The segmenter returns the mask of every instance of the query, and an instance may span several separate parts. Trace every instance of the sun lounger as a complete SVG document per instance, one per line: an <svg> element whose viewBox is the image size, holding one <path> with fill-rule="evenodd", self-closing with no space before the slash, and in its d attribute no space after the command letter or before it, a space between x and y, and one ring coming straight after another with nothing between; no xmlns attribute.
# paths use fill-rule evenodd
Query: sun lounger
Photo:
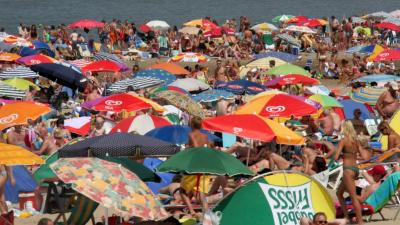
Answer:
<svg viewBox="0 0 400 225"><path fill-rule="evenodd" d="M95 225L95 221L93 215L99 204L84 196L80 194L78 194L77 199L72 210L70 215L66 222L67 225L85 225L87 224L89 220L91 220L93 225ZM62 222L58 224L63 224Z"/></svg>

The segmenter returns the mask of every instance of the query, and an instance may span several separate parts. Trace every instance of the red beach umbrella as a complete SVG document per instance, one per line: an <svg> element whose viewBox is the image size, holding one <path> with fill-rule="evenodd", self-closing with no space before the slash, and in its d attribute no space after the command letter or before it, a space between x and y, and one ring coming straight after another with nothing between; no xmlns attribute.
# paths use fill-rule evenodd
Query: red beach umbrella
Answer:
<svg viewBox="0 0 400 225"><path fill-rule="evenodd" d="M288 85L300 84L307 85L315 85L321 83L316 79L314 79L307 76L296 74L289 74L284 76L276 78L264 84L268 87L271 88L280 88L281 86Z"/></svg>
<svg viewBox="0 0 400 225"><path fill-rule="evenodd" d="M87 65L88 66L83 67L82 70L83 74L84 74L89 71L94 72L119 72L123 70L123 69L120 64L117 63L113 61L107 60L99 60L101 61L96 61Z"/></svg>
<svg viewBox="0 0 400 225"><path fill-rule="evenodd" d="M120 112L124 110L129 112L130 111L135 111L139 110L152 108L152 105L146 102L139 98L129 94L123 93L125 94L120 94L112 95L103 99L94 105L94 109L98 111L107 111Z"/></svg>
<svg viewBox="0 0 400 225"><path fill-rule="evenodd" d="M171 125L171 123L167 120L161 117L150 115L145 114L143 115L139 115L131 117L125 119L120 121L111 131L111 133L118 132L131 132L135 131L142 135L153 129L160 127L165 126Z"/></svg>
<svg viewBox="0 0 400 225"><path fill-rule="evenodd" d="M85 20L79 20L75 22L70 24L67 26L69 29L73 29L78 28L82 29L86 28L89 29L102 27L106 24L105 23L95 20L87 19L83 19Z"/></svg>

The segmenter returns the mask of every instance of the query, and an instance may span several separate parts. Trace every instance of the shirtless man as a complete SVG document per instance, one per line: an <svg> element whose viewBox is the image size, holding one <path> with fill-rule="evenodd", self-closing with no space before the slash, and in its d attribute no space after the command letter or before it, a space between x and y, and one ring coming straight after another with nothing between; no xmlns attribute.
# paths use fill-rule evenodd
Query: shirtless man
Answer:
<svg viewBox="0 0 400 225"><path fill-rule="evenodd" d="M192 147L201 147L208 146L210 143L206 134L201 133L201 119L197 117L193 117L191 121L191 127L192 131L189 134L189 146Z"/></svg>
<svg viewBox="0 0 400 225"><path fill-rule="evenodd" d="M388 90L381 94L377 101L376 108L379 113L383 118L384 120L389 119L392 117L392 116L400 106L399 100L397 98L398 94L397 93L399 89L398 83L394 81L390 81L388 86Z"/></svg>
<svg viewBox="0 0 400 225"><path fill-rule="evenodd" d="M392 129L390 127L388 123L389 122L384 121L378 125L378 129L383 135L387 135L388 137L388 150L394 149L395 148L400 147L400 136Z"/></svg>
<svg viewBox="0 0 400 225"><path fill-rule="evenodd" d="M7 143L15 145L28 149L28 148L25 143L25 133L23 129L22 125L16 125L15 127L8 132L7 139Z"/></svg>
<svg viewBox="0 0 400 225"><path fill-rule="evenodd" d="M215 71L215 80L218 82L227 82L228 80L226 74L226 69L225 65L220 61L222 60L217 60L217 67Z"/></svg>
<svg viewBox="0 0 400 225"><path fill-rule="evenodd" d="M317 46L317 57L319 61L319 72L323 73L324 65L327 59L327 53L329 49L328 45L322 40L320 40Z"/></svg>
<svg viewBox="0 0 400 225"><path fill-rule="evenodd" d="M42 155L47 154L45 155L50 155L58 150L59 146L56 145L56 139L48 135L48 131L46 128L42 127L38 129L39 136L43 141L42 145L39 150L33 152L38 155Z"/></svg>

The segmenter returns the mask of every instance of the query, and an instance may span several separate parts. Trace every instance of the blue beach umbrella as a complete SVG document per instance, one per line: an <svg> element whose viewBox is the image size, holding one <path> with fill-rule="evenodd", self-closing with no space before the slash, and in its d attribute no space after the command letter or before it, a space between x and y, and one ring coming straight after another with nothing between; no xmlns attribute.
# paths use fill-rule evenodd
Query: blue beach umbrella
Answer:
<svg viewBox="0 0 400 225"><path fill-rule="evenodd" d="M191 131L191 128L187 126L177 125L172 125L170 126L165 126L154 129L145 134L145 136L148 136L152 137L171 143L180 145L181 144L188 144L189 142L188 136ZM220 138L216 136L205 130L201 130L202 133L207 135L210 141L220 141Z"/></svg>
<svg viewBox="0 0 400 225"><path fill-rule="evenodd" d="M217 101L221 99L232 99L236 96L232 93L227 91L216 89L212 89L203 92L193 97L194 100L198 102L210 102Z"/></svg>
<svg viewBox="0 0 400 225"><path fill-rule="evenodd" d="M158 79L164 81L164 85L166 86L170 84L176 80L177 78L172 74L164 70L158 69L151 69L147 70L144 70L140 71L133 76L138 77L149 77Z"/></svg>
<svg viewBox="0 0 400 225"><path fill-rule="evenodd" d="M352 119L354 118L354 114L353 113L355 109L360 109L361 111L361 119L363 120L370 119L372 118L372 114L369 110L365 104L357 102L351 99L348 99L339 101L343 106L343 108L344 114L346 119Z"/></svg>
<svg viewBox="0 0 400 225"><path fill-rule="evenodd" d="M268 57L273 57L278 58L284 61L288 62L292 62L297 60L298 58L298 56L289 53L281 52L272 51L270 52L263 53L257 54L256 53L255 58L258 59Z"/></svg>
<svg viewBox="0 0 400 225"><path fill-rule="evenodd" d="M384 74L370 74L372 75L367 75L354 80L353 82L359 82L372 83L370 82L384 83L392 81L399 81L400 79L400 77L399 76Z"/></svg>
<svg viewBox="0 0 400 225"><path fill-rule="evenodd" d="M224 83L217 84L217 88L225 90L231 92L235 94L243 94L247 93L252 95L260 93L266 90L266 89L263 85L253 82L245 80L234 80L236 81L232 81Z"/></svg>

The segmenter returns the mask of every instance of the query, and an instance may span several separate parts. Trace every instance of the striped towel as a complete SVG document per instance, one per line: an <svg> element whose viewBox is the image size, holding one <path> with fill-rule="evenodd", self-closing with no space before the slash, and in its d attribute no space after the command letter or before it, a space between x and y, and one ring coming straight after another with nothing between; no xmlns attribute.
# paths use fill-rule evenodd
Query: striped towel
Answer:
<svg viewBox="0 0 400 225"><path fill-rule="evenodd" d="M121 92L125 92L128 87L130 86L134 89L132 90L137 90L154 86L161 84L163 81L159 79L148 77L134 77L136 78L131 78L120 81L117 82L111 85L107 90L114 93Z"/></svg>
<svg viewBox="0 0 400 225"><path fill-rule="evenodd" d="M12 69L9 69L1 73L0 74L0 78L6 79L11 78L17 77L20 78L35 78L39 76L39 75L30 69L30 68L22 66L19 66Z"/></svg>

